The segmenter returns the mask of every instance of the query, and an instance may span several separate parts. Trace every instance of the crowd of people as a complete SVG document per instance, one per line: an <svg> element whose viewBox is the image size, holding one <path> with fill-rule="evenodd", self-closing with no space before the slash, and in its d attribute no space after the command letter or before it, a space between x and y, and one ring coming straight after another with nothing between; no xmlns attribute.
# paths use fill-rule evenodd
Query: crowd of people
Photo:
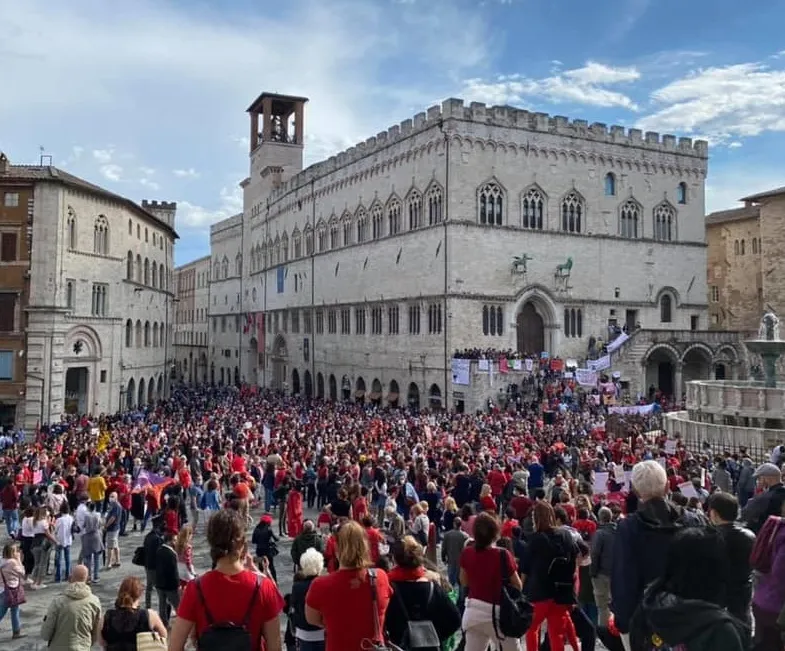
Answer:
<svg viewBox="0 0 785 651"><path fill-rule="evenodd" d="M0 501L9 541L3 548L1 619L9 612L13 638L23 636L20 617L26 590L46 590L46 575L53 556L55 584L69 581L61 594L54 596L39 633L53 649L88 649L98 641L111 651L141 640L180 651L193 639L199 648L282 649L341 651L376 648L485 650L490 643L504 650L536 647L593 651L599 638L611 651L671 648L735 650L750 648L753 620L756 645L764 651L783 650L781 631L785 618L785 527L779 527L785 495L780 469L785 456L779 447L758 467L740 450L687 450L675 433L662 432L657 412L609 416L606 404L556 372L536 378L534 399L510 409L471 414L384 409L359 404L310 401L244 388L181 388L156 407L112 416L67 418L38 432L34 442L16 442L1 452ZM123 579L114 608L104 613L91 591L105 571L117 571L124 558L144 569L145 580ZM213 567L197 577L192 550L206 539ZM519 592L528 607L515 611L527 630L513 635L507 605ZM291 590L279 588L276 565L290 561L297 570ZM145 532L142 546L120 549L130 530ZM291 560L282 561L279 547L284 536L291 540ZM71 565L71 547L78 542L78 558Z"/></svg>

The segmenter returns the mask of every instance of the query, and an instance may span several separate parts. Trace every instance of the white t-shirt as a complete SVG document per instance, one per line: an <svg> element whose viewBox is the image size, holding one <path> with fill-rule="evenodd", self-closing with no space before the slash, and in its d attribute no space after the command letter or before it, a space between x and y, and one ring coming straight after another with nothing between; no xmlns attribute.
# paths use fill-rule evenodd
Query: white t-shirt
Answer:
<svg viewBox="0 0 785 651"><path fill-rule="evenodd" d="M47 533L49 530L49 521L46 519L42 520L39 520L34 523L33 527L33 531L34 535L39 535Z"/></svg>
<svg viewBox="0 0 785 651"><path fill-rule="evenodd" d="M57 540L58 546L67 547L71 546L73 542L72 528L74 521L74 519L69 513L61 516L55 521L54 534Z"/></svg>
<svg viewBox="0 0 785 651"><path fill-rule="evenodd" d="M34 535L34 525L32 517L23 517L21 524L21 533L22 537L28 537L32 538Z"/></svg>

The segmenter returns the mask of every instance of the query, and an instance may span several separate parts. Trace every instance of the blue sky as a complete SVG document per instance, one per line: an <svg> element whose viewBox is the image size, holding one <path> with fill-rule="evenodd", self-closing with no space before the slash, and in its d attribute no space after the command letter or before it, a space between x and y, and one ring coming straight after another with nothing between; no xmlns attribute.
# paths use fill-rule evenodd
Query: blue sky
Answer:
<svg viewBox="0 0 785 651"><path fill-rule="evenodd" d="M209 225L242 209L239 183L247 173L247 117L243 110L263 90L307 96L307 164L341 150L449 96L505 104L572 117L708 139L712 143L706 209L730 208L740 196L785 184L785 37L782 33L785 3L768 1L740 5L738 0L608 0L592 3L564 0L207 0L108 2L100 0L0 0L0 146L15 163L37 163L42 145L55 164L128 197L178 201L178 264L207 253Z"/></svg>

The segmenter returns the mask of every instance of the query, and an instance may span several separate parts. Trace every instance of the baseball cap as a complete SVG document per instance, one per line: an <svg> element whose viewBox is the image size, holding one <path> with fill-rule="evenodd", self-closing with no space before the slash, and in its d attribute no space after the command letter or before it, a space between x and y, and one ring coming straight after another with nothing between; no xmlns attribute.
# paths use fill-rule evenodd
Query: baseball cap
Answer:
<svg viewBox="0 0 785 651"><path fill-rule="evenodd" d="M766 463L760 464L754 473L753 478L765 477L781 477L781 471L774 463Z"/></svg>

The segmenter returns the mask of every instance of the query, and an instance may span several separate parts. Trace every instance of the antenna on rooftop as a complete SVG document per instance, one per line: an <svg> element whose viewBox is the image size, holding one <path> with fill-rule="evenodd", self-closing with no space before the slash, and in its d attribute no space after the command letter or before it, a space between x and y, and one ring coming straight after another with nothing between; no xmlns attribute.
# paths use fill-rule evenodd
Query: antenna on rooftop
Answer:
<svg viewBox="0 0 785 651"><path fill-rule="evenodd" d="M45 154L45 148L42 144L39 147L40 152L40 156L39 165L43 167L44 166L53 166L53 159L52 155Z"/></svg>

